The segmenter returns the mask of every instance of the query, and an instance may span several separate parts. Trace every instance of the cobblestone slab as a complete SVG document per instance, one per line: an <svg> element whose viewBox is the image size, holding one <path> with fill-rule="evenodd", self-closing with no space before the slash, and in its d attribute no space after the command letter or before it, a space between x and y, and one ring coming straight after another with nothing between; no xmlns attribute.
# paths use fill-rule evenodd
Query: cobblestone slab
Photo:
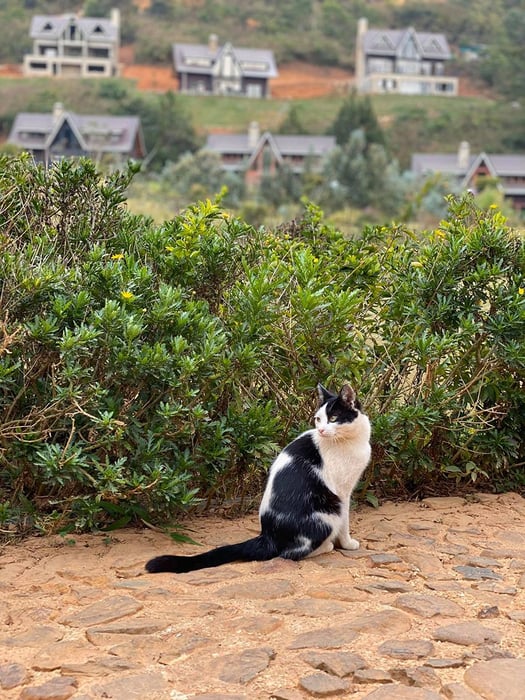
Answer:
<svg viewBox="0 0 525 700"><path fill-rule="evenodd" d="M525 680L525 500L517 494L493 495L479 494L471 498L429 498L420 503L385 503L379 508L359 508L353 517L353 528L362 545L357 552L335 552L297 563L283 560L233 565L181 575L146 575L143 563L156 553L203 551L194 545L174 545L165 536L148 530L115 532L109 542L106 535L29 539L0 549L0 697L4 700L139 700L301 700L337 697L366 700L524 700ZM193 538L208 548L250 537L257 531L257 516L236 520L203 517L191 523Z"/></svg>

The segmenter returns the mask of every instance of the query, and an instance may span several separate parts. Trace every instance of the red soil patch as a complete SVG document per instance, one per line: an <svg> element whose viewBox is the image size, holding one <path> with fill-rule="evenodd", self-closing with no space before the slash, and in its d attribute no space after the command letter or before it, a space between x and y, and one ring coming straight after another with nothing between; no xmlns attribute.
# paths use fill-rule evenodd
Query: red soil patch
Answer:
<svg viewBox="0 0 525 700"><path fill-rule="evenodd" d="M135 81L137 89L142 91L165 92L178 90L178 82L171 67L160 65L142 65L132 64L121 66L121 77Z"/></svg>
<svg viewBox="0 0 525 700"><path fill-rule="evenodd" d="M270 83L272 97L283 99L304 99L327 96L333 94L347 94L353 84L353 74L340 68L317 66L299 62L279 66L279 76Z"/></svg>
<svg viewBox="0 0 525 700"><path fill-rule="evenodd" d="M0 77L15 78L20 78L22 75L22 66L14 64L2 64L0 67Z"/></svg>

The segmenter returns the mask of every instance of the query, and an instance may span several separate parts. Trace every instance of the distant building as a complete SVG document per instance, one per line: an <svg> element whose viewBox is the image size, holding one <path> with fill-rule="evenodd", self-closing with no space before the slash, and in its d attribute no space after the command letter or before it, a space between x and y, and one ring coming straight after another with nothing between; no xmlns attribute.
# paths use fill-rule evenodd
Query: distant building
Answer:
<svg viewBox="0 0 525 700"><path fill-rule="evenodd" d="M220 46L216 35L211 35L208 44L183 44L177 43L173 45L173 55L174 69L179 81L179 90L184 93L224 95L237 95L255 98L269 97L270 93L269 80L278 76L273 52L269 50L244 48L235 48L230 42Z"/></svg>
<svg viewBox="0 0 525 700"><path fill-rule="evenodd" d="M7 141L26 151L31 152L36 160L47 164L62 158L85 156L119 167L129 159L143 159L146 153L140 119L134 116L79 115L72 112L65 111L61 103L56 103L52 113L20 113L16 116Z"/></svg>
<svg viewBox="0 0 525 700"><path fill-rule="evenodd" d="M411 27L399 30L383 29L368 29L368 19L362 17L358 22L355 68L356 87L358 92L371 94L390 93L421 95L458 95L458 78L445 75L446 62L452 57L445 35L439 33L417 32Z"/></svg>
<svg viewBox="0 0 525 700"><path fill-rule="evenodd" d="M72 14L54 15L38 15L33 17L30 32L33 43L32 53L24 56L23 69L26 76L90 77L109 77L118 75L119 70L118 57L120 38L120 14L118 9L113 9L110 19L85 17Z"/></svg>
<svg viewBox="0 0 525 700"><path fill-rule="evenodd" d="M243 174L247 185L254 186L259 184L263 176L275 174L281 167L287 166L296 174L303 173L308 166L313 170L319 170L324 160L336 145L334 136L290 135L274 135L267 131L261 134L258 123L252 122L247 132L238 134L213 134L208 136L205 148L220 155L224 170Z"/></svg>
<svg viewBox="0 0 525 700"><path fill-rule="evenodd" d="M412 154L411 170L418 175L423 176L435 173L440 173L450 178L451 181L463 190L470 190L476 193L480 188L483 178L491 178L495 179L505 198L518 210L525 211L525 155L509 154L488 154L484 152L472 155L468 141L462 141L456 153L416 153Z"/></svg>

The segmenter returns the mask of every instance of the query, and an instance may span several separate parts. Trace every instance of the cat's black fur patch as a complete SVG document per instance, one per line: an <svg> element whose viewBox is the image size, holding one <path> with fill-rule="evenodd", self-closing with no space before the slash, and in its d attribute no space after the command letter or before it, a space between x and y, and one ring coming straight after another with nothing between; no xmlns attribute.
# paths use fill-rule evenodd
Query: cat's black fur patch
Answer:
<svg viewBox="0 0 525 700"><path fill-rule="evenodd" d="M299 438L286 448L285 453L293 457L293 468L289 465L280 470L275 476L273 494L270 503L272 510L278 513L292 513L299 519L317 511L329 514L339 512L341 503L339 497L326 486L316 470L321 468L322 464L320 455L310 436L306 435ZM311 449L306 446L307 441L311 443ZM300 440L300 446L295 447Z"/></svg>
<svg viewBox="0 0 525 700"><path fill-rule="evenodd" d="M316 467L322 467L322 459L317 447L309 434L303 434L291 442L283 451L284 452L293 458Z"/></svg>
<svg viewBox="0 0 525 700"><path fill-rule="evenodd" d="M327 417L335 417L339 423L347 422L351 422L357 418L359 414L360 406L359 402L355 400L355 408L345 406L337 397L329 401L326 405Z"/></svg>

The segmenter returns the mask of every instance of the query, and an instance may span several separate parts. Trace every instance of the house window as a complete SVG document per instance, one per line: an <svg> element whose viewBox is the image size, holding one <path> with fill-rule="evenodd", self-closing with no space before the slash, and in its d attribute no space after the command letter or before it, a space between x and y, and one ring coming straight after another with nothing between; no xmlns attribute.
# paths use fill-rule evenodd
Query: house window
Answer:
<svg viewBox="0 0 525 700"><path fill-rule="evenodd" d="M124 133L122 130L112 130L110 137L110 142L114 144L120 142L122 137Z"/></svg>
<svg viewBox="0 0 525 700"><path fill-rule="evenodd" d="M419 55L414 40L410 39L406 44L402 52L402 56L407 59L418 59Z"/></svg>
<svg viewBox="0 0 525 700"><path fill-rule="evenodd" d="M268 70L268 66L265 62L247 61L241 61L241 65L244 71L257 71L264 72Z"/></svg>
<svg viewBox="0 0 525 700"><path fill-rule="evenodd" d="M383 79L380 84L381 88L383 92L391 92L396 91L397 87L396 80L392 79Z"/></svg>
<svg viewBox="0 0 525 700"><path fill-rule="evenodd" d="M367 72L372 73L388 73L393 71L393 65L392 61L388 59L374 58L368 58Z"/></svg>
<svg viewBox="0 0 525 700"><path fill-rule="evenodd" d="M253 98L258 98L262 97L262 88L261 84L257 83L250 83L246 85L246 96Z"/></svg>
<svg viewBox="0 0 525 700"><path fill-rule="evenodd" d="M92 57L101 58L106 59L104 58L109 58L109 48L102 48L92 47L88 49L88 56Z"/></svg>
<svg viewBox="0 0 525 700"><path fill-rule="evenodd" d="M396 72L403 74L409 75L414 74L418 74L420 65L419 61L415 60L414 61L410 60L399 60L397 63L397 68Z"/></svg>
<svg viewBox="0 0 525 700"><path fill-rule="evenodd" d="M436 92L443 93L449 93L453 92L453 84L449 82L444 82L442 83L437 83L436 86Z"/></svg>
<svg viewBox="0 0 525 700"><path fill-rule="evenodd" d="M266 174L270 171L272 164L272 154L269 148L267 147L266 147L263 152L262 164L263 170Z"/></svg>
<svg viewBox="0 0 525 700"><path fill-rule="evenodd" d="M45 142L46 135L40 132L35 132L21 131L18 138L22 141L41 142Z"/></svg>
<svg viewBox="0 0 525 700"><path fill-rule="evenodd" d="M211 66L211 60L204 58L195 57L193 58L186 58L184 62L185 66L202 67L206 68Z"/></svg>
<svg viewBox="0 0 525 700"><path fill-rule="evenodd" d="M81 56L82 52L82 47L80 46L65 46L64 49L64 56L75 57Z"/></svg>

